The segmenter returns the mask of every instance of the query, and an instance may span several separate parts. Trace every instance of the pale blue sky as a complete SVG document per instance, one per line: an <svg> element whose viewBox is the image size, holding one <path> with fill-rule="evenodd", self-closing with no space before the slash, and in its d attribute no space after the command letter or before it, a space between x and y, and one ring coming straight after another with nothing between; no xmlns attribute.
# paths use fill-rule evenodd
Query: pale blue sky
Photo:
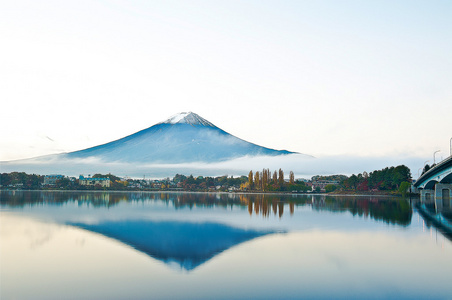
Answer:
<svg viewBox="0 0 452 300"><path fill-rule="evenodd" d="M0 97L2 106L0 122L0 160L20 159L46 154L77 150L111 141L155 124L179 112L192 111L232 134L263 146L300 152L316 156L347 155L378 157L418 157L432 160L433 151L440 149L437 158L449 156L449 141L452 135L452 1L46 1L19 1L0 2Z"/></svg>

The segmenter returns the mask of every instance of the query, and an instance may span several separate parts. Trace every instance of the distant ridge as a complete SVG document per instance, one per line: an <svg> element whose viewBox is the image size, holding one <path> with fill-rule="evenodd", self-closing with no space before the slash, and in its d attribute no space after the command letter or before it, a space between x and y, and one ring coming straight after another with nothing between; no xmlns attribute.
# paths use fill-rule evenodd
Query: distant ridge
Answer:
<svg viewBox="0 0 452 300"><path fill-rule="evenodd" d="M65 158L96 158L103 162L147 163L163 163L218 162L245 156L274 156L292 154L296 153L285 150L277 150L260 146L240 139L224 131L205 119L192 112L184 112L175 115L166 120L148 128L112 142L86 149L59 155Z"/></svg>

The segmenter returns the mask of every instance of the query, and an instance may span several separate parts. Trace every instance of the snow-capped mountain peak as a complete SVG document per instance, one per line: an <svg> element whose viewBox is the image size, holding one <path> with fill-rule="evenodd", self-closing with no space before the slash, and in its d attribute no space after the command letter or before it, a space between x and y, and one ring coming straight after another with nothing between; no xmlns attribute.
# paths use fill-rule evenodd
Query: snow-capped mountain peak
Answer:
<svg viewBox="0 0 452 300"><path fill-rule="evenodd" d="M182 112L171 117L165 121L160 123L169 124L180 124L199 125L213 127L217 127L211 123L198 115L196 113L190 112Z"/></svg>
<svg viewBox="0 0 452 300"><path fill-rule="evenodd" d="M264 147L245 141L226 132L193 112L184 112L173 116L165 121L115 141L86 149L65 154L66 158L97 158L106 162L149 163L175 163L198 162L218 162L246 156L274 156L294 153L286 150L277 150Z"/></svg>

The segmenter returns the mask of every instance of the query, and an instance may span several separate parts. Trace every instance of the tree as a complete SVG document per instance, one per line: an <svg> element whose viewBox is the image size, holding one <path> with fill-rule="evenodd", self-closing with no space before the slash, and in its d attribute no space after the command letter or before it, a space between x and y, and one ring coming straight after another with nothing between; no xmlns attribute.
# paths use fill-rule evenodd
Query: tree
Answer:
<svg viewBox="0 0 452 300"><path fill-rule="evenodd" d="M404 181L410 182L412 178L411 179L411 174L410 170L407 166L403 165L398 165L394 170L394 171L396 175L396 184L399 185Z"/></svg>
<svg viewBox="0 0 452 300"><path fill-rule="evenodd" d="M173 181L176 183L182 182L186 179L188 178L185 175L177 174L173 177Z"/></svg>
<svg viewBox="0 0 452 300"><path fill-rule="evenodd" d="M116 176L111 174L111 173L105 175L97 173L93 175L92 178L109 178L112 183L114 182L118 182L122 180L120 178Z"/></svg>
<svg viewBox="0 0 452 300"><path fill-rule="evenodd" d="M268 178L267 170L265 169L263 169L262 174L262 190L265 191L266 189L267 182Z"/></svg>
<svg viewBox="0 0 452 300"><path fill-rule="evenodd" d="M355 189L356 189L357 185L358 185L359 181L358 177L356 175L352 174L352 176L347 180L350 187L350 188Z"/></svg>
<svg viewBox="0 0 452 300"><path fill-rule="evenodd" d="M325 186L325 192L328 193L332 192L336 190L336 186L332 184L329 184Z"/></svg>
<svg viewBox="0 0 452 300"><path fill-rule="evenodd" d="M12 180L10 174L6 173L2 173L0 176L0 184L1 186L5 186L5 187L11 184Z"/></svg>
<svg viewBox="0 0 452 300"><path fill-rule="evenodd" d="M194 175L190 175L186 180L186 184L191 185L196 183L196 181L193 176Z"/></svg>
<svg viewBox="0 0 452 300"><path fill-rule="evenodd" d="M258 171L256 171L254 180L255 184L255 188L258 189L260 188L260 175Z"/></svg>
<svg viewBox="0 0 452 300"><path fill-rule="evenodd" d="M398 192L403 196L401 197L406 197L406 195L411 185L409 182L405 181L401 183L399 187Z"/></svg>
<svg viewBox="0 0 452 300"><path fill-rule="evenodd" d="M279 168L279 173L278 182L280 186L283 186L284 182L284 173L281 168L280 170Z"/></svg>
<svg viewBox="0 0 452 300"><path fill-rule="evenodd" d="M289 183L292 184L294 184L295 179L294 178L294 174L291 170L290 172L289 179Z"/></svg>
<svg viewBox="0 0 452 300"><path fill-rule="evenodd" d="M278 180L277 178L278 174L277 176L277 171L275 170L273 174L272 180L273 182L273 184L277 184Z"/></svg>
<svg viewBox="0 0 452 300"><path fill-rule="evenodd" d="M72 184L72 182L68 179L70 178L64 177L63 178L56 181L56 186L60 188L70 188Z"/></svg>
<svg viewBox="0 0 452 300"><path fill-rule="evenodd" d="M248 178L248 184L250 189L252 189L253 185L253 173L252 169L249 173Z"/></svg>

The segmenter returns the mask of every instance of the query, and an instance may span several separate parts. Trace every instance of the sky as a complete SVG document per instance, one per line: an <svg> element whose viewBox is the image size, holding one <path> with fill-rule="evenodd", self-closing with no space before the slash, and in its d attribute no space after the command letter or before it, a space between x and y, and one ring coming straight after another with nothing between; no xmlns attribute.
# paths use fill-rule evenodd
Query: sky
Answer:
<svg viewBox="0 0 452 300"><path fill-rule="evenodd" d="M452 133L452 1L191 1L36 1L17 0L0 2L0 162L78 150L112 141L156 124L179 112L192 111L233 135L266 147L294 151L322 158L340 156L367 158L411 158L432 163L436 150L436 161L449 156Z"/></svg>

